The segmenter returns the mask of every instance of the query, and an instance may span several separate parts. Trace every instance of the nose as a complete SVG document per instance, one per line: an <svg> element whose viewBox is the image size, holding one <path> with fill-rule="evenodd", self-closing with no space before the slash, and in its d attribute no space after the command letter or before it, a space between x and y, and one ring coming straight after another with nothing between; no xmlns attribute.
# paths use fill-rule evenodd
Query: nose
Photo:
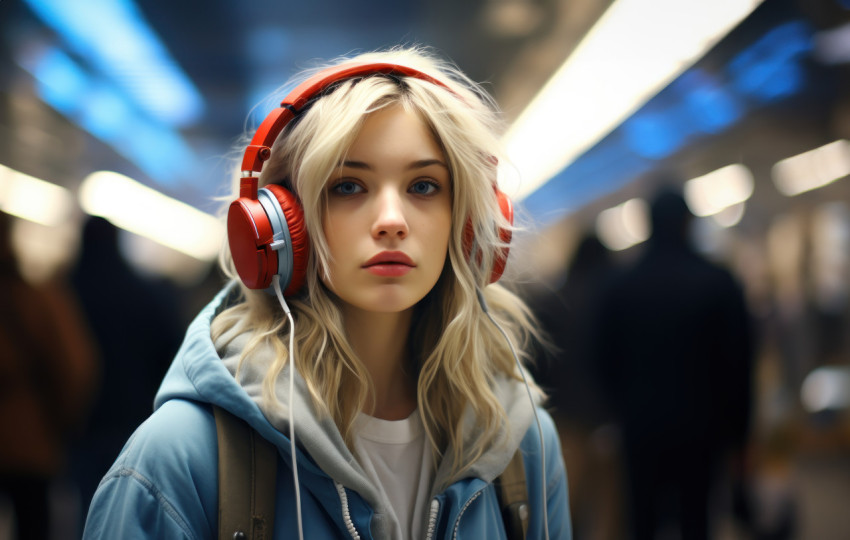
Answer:
<svg viewBox="0 0 850 540"><path fill-rule="evenodd" d="M390 237L405 238L408 233L408 224L405 218L405 214L404 203L400 194L393 189L382 189L376 198L376 212L371 232L374 238L386 238Z"/></svg>

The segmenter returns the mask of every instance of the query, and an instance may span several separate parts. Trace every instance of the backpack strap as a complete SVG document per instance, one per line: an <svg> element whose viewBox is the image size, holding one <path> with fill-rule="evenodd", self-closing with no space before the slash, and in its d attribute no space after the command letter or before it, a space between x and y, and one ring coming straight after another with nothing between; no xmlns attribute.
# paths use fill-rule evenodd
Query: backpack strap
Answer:
<svg viewBox="0 0 850 540"><path fill-rule="evenodd" d="M217 429L218 447L219 501L219 540L264 540L272 538L274 527L275 487L277 462L277 450L272 444L261 436L244 421L219 407L213 406Z"/></svg>
<svg viewBox="0 0 850 540"><path fill-rule="evenodd" d="M504 471L495 481L504 523L507 534L508 540L525 540L527 533L529 514L529 504L524 464L522 456L521 449L517 449L513 457Z"/></svg>
<svg viewBox="0 0 850 540"><path fill-rule="evenodd" d="M264 540L272 538L274 527L275 486L277 462L277 449L242 420L217 406L213 406L217 430L219 462L219 540ZM495 481L508 540L525 540L527 533L529 514L529 505L524 465L521 449L518 449L504 471Z"/></svg>

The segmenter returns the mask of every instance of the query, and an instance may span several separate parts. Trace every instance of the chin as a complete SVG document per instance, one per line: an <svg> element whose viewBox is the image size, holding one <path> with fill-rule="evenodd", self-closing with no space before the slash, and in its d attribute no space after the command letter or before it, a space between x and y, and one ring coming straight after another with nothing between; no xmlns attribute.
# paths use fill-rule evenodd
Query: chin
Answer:
<svg viewBox="0 0 850 540"><path fill-rule="evenodd" d="M386 301L381 301L365 303L359 307L364 310L364 311L389 314L394 313L402 313L412 308L417 302L406 300L388 300Z"/></svg>
<svg viewBox="0 0 850 540"><path fill-rule="evenodd" d="M348 303L364 311L376 313L384 313L388 314L395 313L401 313L409 310L424 298L425 294L420 295L416 294L412 295L408 294L401 295L395 294L380 294L367 298L362 298Z"/></svg>

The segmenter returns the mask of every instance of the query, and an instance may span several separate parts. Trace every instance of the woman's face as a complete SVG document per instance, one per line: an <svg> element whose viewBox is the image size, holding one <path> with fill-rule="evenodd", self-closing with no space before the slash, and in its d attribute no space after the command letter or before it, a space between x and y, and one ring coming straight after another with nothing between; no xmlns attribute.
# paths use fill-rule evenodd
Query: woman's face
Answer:
<svg viewBox="0 0 850 540"><path fill-rule="evenodd" d="M421 300L435 285L445 264L451 227L451 179L445 157L430 130L417 114L393 104L367 117L344 162L339 164L327 185L327 205L323 220L323 229L330 250L329 279L324 279L326 285L348 306L367 311L389 313L407 310Z"/></svg>

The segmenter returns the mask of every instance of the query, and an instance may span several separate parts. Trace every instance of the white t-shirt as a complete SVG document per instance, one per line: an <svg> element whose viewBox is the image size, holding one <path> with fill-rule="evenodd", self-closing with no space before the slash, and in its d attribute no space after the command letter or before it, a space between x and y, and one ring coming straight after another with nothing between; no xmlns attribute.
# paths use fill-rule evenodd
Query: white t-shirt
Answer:
<svg viewBox="0 0 850 540"><path fill-rule="evenodd" d="M399 538L416 540L423 537L425 515L429 507L428 499L434 471L429 445L418 409L406 419L395 421L382 420L361 413L355 422L355 445L361 464L374 483L384 492L402 530L396 532Z"/></svg>

